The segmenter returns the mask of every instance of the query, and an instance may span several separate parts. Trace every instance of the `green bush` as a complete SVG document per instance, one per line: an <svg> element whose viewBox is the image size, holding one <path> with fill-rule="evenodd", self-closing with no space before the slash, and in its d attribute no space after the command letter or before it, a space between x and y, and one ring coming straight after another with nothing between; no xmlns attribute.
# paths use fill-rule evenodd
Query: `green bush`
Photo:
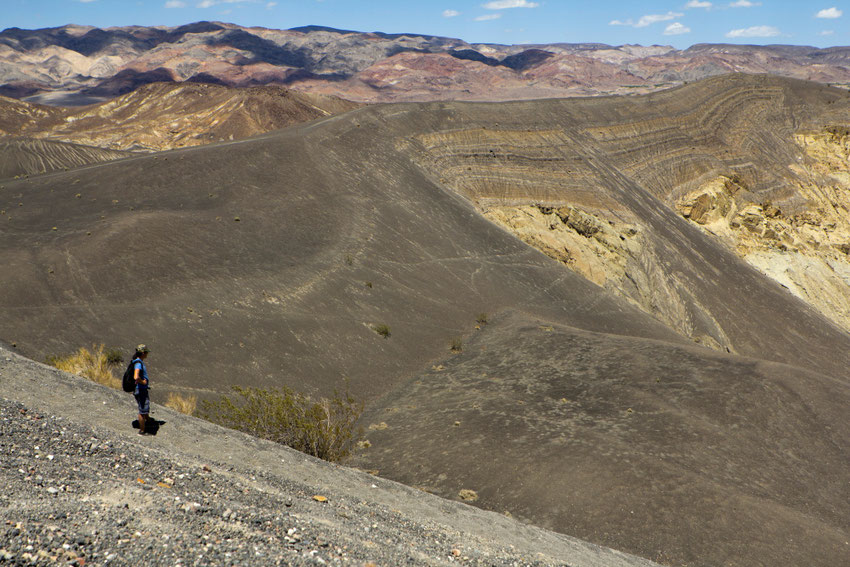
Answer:
<svg viewBox="0 0 850 567"><path fill-rule="evenodd" d="M342 395L335 391L333 398L322 398L316 401L287 387L272 389L246 388L233 386L234 397L223 396L218 402L203 401L199 416L212 422L256 436L277 442L330 462L340 462L348 456L362 438L362 432L355 425L364 407L349 394Z"/></svg>
<svg viewBox="0 0 850 567"><path fill-rule="evenodd" d="M116 348L109 348L105 350L106 359L108 363L112 365L121 365L123 362L123 356L120 350Z"/></svg>
<svg viewBox="0 0 850 567"><path fill-rule="evenodd" d="M373 330L382 337L387 338L391 335L390 328L387 324L380 324L373 327Z"/></svg>

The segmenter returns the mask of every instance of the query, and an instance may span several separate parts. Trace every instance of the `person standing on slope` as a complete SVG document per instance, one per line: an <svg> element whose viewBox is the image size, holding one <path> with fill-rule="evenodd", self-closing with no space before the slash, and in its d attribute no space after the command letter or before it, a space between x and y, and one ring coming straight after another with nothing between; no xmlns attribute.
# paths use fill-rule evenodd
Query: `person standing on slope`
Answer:
<svg viewBox="0 0 850 567"><path fill-rule="evenodd" d="M134 368L134 379L135 383L134 396L137 402L138 407L139 435L145 435L145 431L146 421L150 411L149 388L149 379L144 361L151 350L145 344L140 344L136 348L132 361Z"/></svg>

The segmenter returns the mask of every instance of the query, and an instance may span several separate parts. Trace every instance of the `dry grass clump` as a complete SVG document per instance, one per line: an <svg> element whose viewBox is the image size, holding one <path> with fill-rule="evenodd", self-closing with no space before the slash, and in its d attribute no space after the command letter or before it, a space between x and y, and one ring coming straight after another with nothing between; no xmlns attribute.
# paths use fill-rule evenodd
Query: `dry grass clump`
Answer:
<svg viewBox="0 0 850 567"><path fill-rule="evenodd" d="M115 366L114 355L111 350L107 351L104 344L97 346L92 346L92 350L82 347L75 353L65 356L58 356L48 357L47 363L63 371L78 375L100 384L116 389L121 389L120 379L116 377L113 371Z"/></svg>
<svg viewBox="0 0 850 567"><path fill-rule="evenodd" d="M332 462L342 461L350 454L362 437L362 432L354 427L364 407L348 394L335 393L332 398L322 398L317 401L285 387L274 389L245 388L233 386L234 397L223 396L218 402L203 401L199 415L209 421L283 444L316 457Z"/></svg>
<svg viewBox="0 0 850 567"><path fill-rule="evenodd" d="M172 392L170 392L167 397L165 404L165 406L187 415L193 415L197 408L197 397L193 395L188 395L186 396Z"/></svg>
<svg viewBox="0 0 850 567"><path fill-rule="evenodd" d="M469 502L473 502L478 500L479 496L477 492L473 490L469 489L463 489L459 491L458 495L461 500Z"/></svg>

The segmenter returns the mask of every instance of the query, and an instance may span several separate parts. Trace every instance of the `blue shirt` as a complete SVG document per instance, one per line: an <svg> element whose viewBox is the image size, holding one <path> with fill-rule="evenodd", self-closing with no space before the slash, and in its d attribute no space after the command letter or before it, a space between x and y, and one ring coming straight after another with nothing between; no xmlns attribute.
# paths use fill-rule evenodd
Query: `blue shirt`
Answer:
<svg viewBox="0 0 850 567"><path fill-rule="evenodd" d="M140 370L140 378L146 381L145 385L137 382L135 385L134 394L143 393L147 391L149 384L146 368L142 360L137 358L133 360L134 364L134 368Z"/></svg>

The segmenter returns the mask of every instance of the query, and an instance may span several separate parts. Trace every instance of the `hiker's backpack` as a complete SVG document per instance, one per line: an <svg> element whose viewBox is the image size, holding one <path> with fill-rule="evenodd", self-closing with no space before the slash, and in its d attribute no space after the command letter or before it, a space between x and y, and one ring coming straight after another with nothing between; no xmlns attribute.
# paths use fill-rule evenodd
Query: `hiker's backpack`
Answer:
<svg viewBox="0 0 850 567"><path fill-rule="evenodd" d="M135 388L135 367L136 358L129 363L129 364L123 376L122 381L122 389L127 393L134 392Z"/></svg>

